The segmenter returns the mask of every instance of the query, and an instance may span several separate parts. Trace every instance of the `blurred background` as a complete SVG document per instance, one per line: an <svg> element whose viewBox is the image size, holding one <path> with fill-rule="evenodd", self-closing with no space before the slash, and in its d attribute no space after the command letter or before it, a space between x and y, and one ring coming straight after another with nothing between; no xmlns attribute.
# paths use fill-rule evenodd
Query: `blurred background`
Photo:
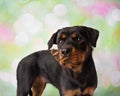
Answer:
<svg viewBox="0 0 120 96"><path fill-rule="evenodd" d="M47 42L52 34L58 30L58 29L63 27L79 25L83 25L95 28L100 31L100 35L97 44L97 46L94 51L93 55L98 76L98 87L95 92L95 96L120 96L120 0L0 0L0 96L16 96L16 68L20 60L27 55L34 52L39 50L43 50L47 49ZM42 96L59 96L58 90L52 86L53 85L48 84Z"/></svg>

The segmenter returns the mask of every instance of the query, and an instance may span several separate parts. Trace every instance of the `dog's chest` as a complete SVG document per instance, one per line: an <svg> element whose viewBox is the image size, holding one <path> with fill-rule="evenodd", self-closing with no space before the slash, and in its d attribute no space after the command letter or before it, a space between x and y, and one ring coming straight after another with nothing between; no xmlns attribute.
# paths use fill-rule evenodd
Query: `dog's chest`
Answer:
<svg viewBox="0 0 120 96"><path fill-rule="evenodd" d="M78 84L78 86L82 87L86 86L87 82L87 75L86 75L82 73L73 73L72 78L73 76L74 81Z"/></svg>

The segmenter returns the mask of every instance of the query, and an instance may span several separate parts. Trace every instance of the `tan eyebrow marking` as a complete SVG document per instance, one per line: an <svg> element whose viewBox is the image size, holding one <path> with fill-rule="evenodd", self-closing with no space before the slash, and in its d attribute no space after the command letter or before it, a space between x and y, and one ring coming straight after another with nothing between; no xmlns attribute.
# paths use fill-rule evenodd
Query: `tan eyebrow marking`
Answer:
<svg viewBox="0 0 120 96"><path fill-rule="evenodd" d="M66 37L65 33L64 35L63 33L61 36L61 39L65 39Z"/></svg>
<svg viewBox="0 0 120 96"><path fill-rule="evenodd" d="M77 38L77 34L75 33L73 33L72 36L72 38Z"/></svg>

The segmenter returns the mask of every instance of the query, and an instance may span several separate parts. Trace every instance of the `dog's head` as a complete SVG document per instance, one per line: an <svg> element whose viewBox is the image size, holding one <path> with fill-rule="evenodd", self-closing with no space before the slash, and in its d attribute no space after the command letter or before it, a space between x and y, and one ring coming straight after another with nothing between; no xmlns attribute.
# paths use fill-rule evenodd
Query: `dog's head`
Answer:
<svg viewBox="0 0 120 96"><path fill-rule="evenodd" d="M63 64L64 66L69 68L72 69L76 67L78 67L78 65L82 65L90 52L92 52L92 47L96 47L96 43L99 35L99 32L95 29L89 27L81 26L75 26L73 27L68 27L61 29L60 29L55 33L54 33L48 43L48 49L50 49L51 48L53 44L57 44L58 48L58 50L52 50L51 52L56 58L62 66Z"/></svg>

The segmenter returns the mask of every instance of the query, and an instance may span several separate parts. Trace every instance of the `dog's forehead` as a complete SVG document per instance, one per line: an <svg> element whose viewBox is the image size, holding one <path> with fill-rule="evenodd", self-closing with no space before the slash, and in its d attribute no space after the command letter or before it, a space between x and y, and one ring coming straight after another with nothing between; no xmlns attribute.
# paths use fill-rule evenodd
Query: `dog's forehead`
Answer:
<svg viewBox="0 0 120 96"><path fill-rule="evenodd" d="M67 35L68 36L78 34L82 34L83 32L83 30L77 27L69 27L61 29L60 29L58 33L58 38L62 36L63 37L65 37Z"/></svg>

